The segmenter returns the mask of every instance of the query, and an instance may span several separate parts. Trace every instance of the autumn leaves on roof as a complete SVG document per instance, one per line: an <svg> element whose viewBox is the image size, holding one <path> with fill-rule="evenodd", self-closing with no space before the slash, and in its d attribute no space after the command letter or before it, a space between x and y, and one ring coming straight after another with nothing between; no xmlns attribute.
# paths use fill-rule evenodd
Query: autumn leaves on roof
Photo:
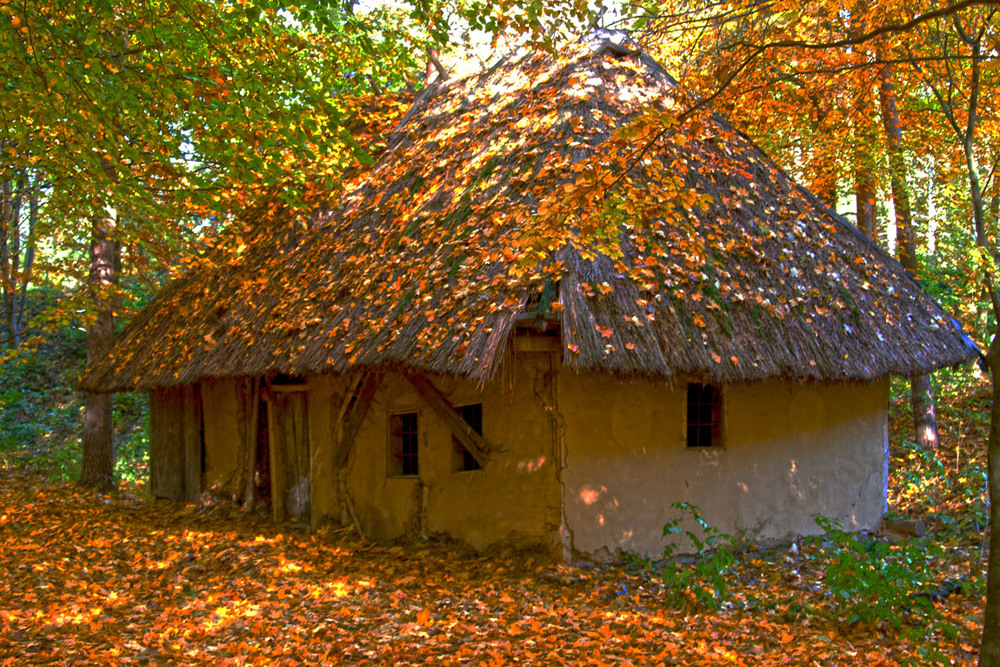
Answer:
<svg viewBox="0 0 1000 667"><path fill-rule="evenodd" d="M975 351L946 314L892 259L795 184L750 141L716 116L679 124L676 85L653 60L606 35L573 46L556 58L542 52L499 64L478 76L430 85L395 129L377 163L359 177L334 210L315 211L302 233L259 234L233 266L198 270L170 285L125 329L109 360L89 372L84 384L105 391L192 383L206 377L345 371L357 366L389 365L487 380L495 373L514 334L544 330L558 341L564 365L575 369L662 378L680 375L727 383L775 377L853 381L920 372L969 359ZM291 213L263 204L247 214L269 219L259 227L299 229Z"/></svg>

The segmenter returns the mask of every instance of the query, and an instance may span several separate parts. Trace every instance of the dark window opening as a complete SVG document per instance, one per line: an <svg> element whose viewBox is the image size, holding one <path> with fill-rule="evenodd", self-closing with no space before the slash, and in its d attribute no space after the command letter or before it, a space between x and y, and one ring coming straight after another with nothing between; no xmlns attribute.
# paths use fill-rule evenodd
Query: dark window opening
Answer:
<svg viewBox="0 0 1000 667"><path fill-rule="evenodd" d="M471 453L456 437L452 435L453 453L453 471L458 472L465 471L480 470L481 466ZM482 436L482 423L483 415L481 403L458 406L456 409L472 430Z"/></svg>
<svg viewBox="0 0 1000 667"><path fill-rule="evenodd" d="M303 376L278 373L270 379L270 385L275 386L292 386L305 385L306 381Z"/></svg>
<svg viewBox="0 0 1000 667"><path fill-rule="evenodd" d="M390 475L415 476L419 474L418 450L419 441L418 424L418 412L390 414Z"/></svg>
<svg viewBox="0 0 1000 667"><path fill-rule="evenodd" d="M720 389L714 385L695 383L689 383L687 394L687 447L707 447L720 446L722 442L722 399Z"/></svg>

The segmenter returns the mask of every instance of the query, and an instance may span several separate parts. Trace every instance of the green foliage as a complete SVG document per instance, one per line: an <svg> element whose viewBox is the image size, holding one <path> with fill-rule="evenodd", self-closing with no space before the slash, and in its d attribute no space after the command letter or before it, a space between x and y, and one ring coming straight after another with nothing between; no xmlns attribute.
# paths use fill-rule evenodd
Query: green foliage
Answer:
<svg viewBox="0 0 1000 667"><path fill-rule="evenodd" d="M149 421L148 402L144 394L128 393L115 394L113 409L116 428L115 451L115 478L121 482L130 486L145 485L149 477Z"/></svg>
<svg viewBox="0 0 1000 667"><path fill-rule="evenodd" d="M686 564L672 558L679 545L671 541L663 550L664 565L660 575L668 593L676 598L678 593L686 590L700 606L715 610L720 609L726 600L733 584L733 569L736 564L736 541L734 537L708 524L702 516L699 506L683 502L675 502L670 506L681 511L681 516L670 520L663 527L663 536L681 535L686 538L701 556L692 563ZM682 528L681 524L686 519L699 525L697 531Z"/></svg>
<svg viewBox="0 0 1000 667"><path fill-rule="evenodd" d="M672 606L683 607L690 601L698 607L718 611L730 598L730 591L735 582L734 567L737 563L735 538L708 524L701 515L699 507L688 502L675 502L670 506L680 511L680 516L667 522L662 530L665 537L679 536L687 540L699 554L693 558L675 555L682 543L675 540L670 541L664 548L663 561L659 568L659 576L668 601ZM626 554L626 561L635 569L650 571L654 569L650 561L634 554ZM697 530L682 528L683 523L696 524Z"/></svg>
<svg viewBox="0 0 1000 667"><path fill-rule="evenodd" d="M31 461L53 475L67 476L79 467L79 452L72 445L78 440L82 413L82 404L73 386L84 360L81 348L64 338L59 343L43 345L14 356L0 365L0 438L0 452Z"/></svg>
<svg viewBox="0 0 1000 667"><path fill-rule="evenodd" d="M816 523L825 534L809 538L806 542L818 547L813 557L822 560L824 575L823 584L829 594L837 600L837 610L845 614L847 623L884 621L899 629L905 616L911 619L916 614L933 617L934 605L924 592L939 585L935 579L937 573L927 567L927 562L943 556L941 548L931 539L915 539L893 544L886 540L862 534L845 532L838 520L815 516Z"/></svg>
<svg viewBox="0 0 1000 667"><path fill-rule="evenodd" d="M0 467L6 462L16 465L40 470L52 478L63 481L75 481L79 476L81 461L80 441L83 416L83 397L76 389L76 382L85 365L84 335L70 318L58 326L46 323L46 340L38 339L36 329L29 330L31 343L8 353L0 364ZM116 478L128 484L144 483L148 476L148 410L145 395L123 394L115 395L113 403L114 436L116 447ZM36 289L28 293L29 314L34 318L40 313L46 313L65 297L49 290ZM140 292L135 298L144 298Z"/></svg>

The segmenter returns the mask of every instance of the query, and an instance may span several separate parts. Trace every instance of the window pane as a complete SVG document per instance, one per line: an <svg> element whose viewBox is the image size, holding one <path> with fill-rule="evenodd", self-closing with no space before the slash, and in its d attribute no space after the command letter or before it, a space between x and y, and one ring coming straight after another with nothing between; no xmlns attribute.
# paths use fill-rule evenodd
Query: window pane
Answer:
<svg viewBox="0 0 1000 667"><path fill-rule="evenodd" d="M697 383L689 383L687 395L687 446L692 447L708 447L721 445L721 420L722 416L721 403L721 393L716 386Z"/></svg>
<svg viewBox="0 0 1000 667"><path fill-rule="evenodd" d="M390 475L419 475L418 455L419 440L418 417L416 412L390 415Z"/></svg>

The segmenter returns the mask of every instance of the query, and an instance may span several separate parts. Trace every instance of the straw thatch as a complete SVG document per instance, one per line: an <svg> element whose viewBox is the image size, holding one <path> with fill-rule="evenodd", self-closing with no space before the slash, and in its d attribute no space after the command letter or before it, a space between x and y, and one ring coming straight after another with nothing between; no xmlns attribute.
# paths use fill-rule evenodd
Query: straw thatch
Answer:
<svg viewBox="0 0 1000 667"><path fill-rule="evenodd" d="M430 85L389 138L385 153L333 210L316 212L303 229L289 213L264 205L245 214L259 229L236 264L200 269L173 283L128 325L108 360L89 371L84 385L99 390L140 389L190 383L206 377L342 371L358 366L390 365L488 380L496 370L514 331L526 326L560 336L563 364L576 370L664 378L679 374L726 383L772 378L866 381L892 374L908 375L971 359L977 351L954 323L893 259L790 180L758 147L716 115L678 125L676 85L650 57L603 37L574 47L558 58L536 53L470 78Z"/></svg>

